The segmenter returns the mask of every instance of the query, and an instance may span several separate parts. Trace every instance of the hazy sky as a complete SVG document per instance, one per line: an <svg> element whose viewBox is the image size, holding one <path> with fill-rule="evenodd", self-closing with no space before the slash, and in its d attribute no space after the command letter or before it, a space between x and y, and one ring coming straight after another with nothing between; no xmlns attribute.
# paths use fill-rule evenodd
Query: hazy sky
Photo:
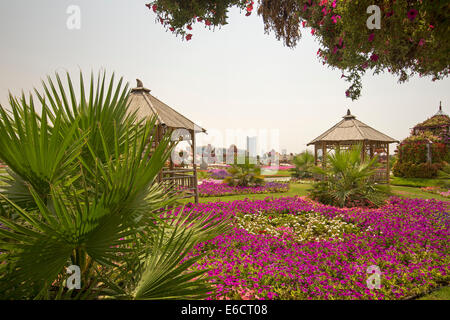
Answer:
<svg viewBox="0 0 450 320"><path fill-rule="evenodd" d="M362 96L356 103L346 98L344 92L348 85L340 79L341 72L322 65L316 58L318 45L306 31L296 50L288 49L272 35L264 34L262 19L256 15L246 17L236 9L230 13L230 24L213 32L205 29L203 24L194 25L192 41L186 42L165 31L161 25L155 23L155 15L143 5L147 1L99 0L72 1L56 0L15 0L0 2L0 103L6 105L8 90L16 94L40 86L40 80L50 73L68 71L76 77L80 68L85 73L102 70L122 76L134 87L136 78L141 79L154 95L212 133L248 128L272 130L279 130L279 147L290 152L299 152L306 148L307 143L339 121L349 107L358 119L399 140L408 136L411 127L436 113L440 100L446 113L450 113L450 80L432 82L428 79L415 78L404 84L397 84L397 79L389 74L379 76L365 75ZM69 16L66 12L69 5L78 5L81 10L81 30L70 30L65 26Z"/></svg>

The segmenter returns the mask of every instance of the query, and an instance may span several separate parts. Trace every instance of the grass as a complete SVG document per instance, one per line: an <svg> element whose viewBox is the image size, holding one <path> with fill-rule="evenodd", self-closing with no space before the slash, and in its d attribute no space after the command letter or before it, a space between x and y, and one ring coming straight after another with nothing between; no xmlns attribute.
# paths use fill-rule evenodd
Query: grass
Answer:
<svg viewBox="0 0 450 320"><path fill-rule="evenodd" d="M435 199L443 201L449 201L449 199L439 195L435 194L434 194L420 190L420 188L403 186L391 186L391 189L394 195L406 197L411 198L434 199Z"/></svg>
<svg viewBox="0 0 450 320"><path fill-rule="evenodd" d="M390 181L391 185L402 186L417 187L421 187L438 186L440 182L441 183L446 180L448 181L448 179L436 179L414 178L407 178L395 177L391 177Z"/></svg>
<svg viewBox="0 0 450 320"><path fill-rule="evenodd" d="M203 203L207 202L226 201L230 201L247 199L256 200L263 199L270 196L275 198L278 197L306 196L308 194L308 190L311 188L311 184L291 184L289 192L280 193L260 194L252 194L236 195L217 197L200 197L199 202ZM394 195L399 196L411 198L434 199L445 201L449 201L449 199L438 195L422 191L418 188L402 186L391 185L391 190ZM180 203L187 203L192 201L192 198L182 199Z"/></svg>
<svg viewBox="0 0 450 320"><path fill-rule="evenodd" d="M427 295L421 297L417 300L450 300L450 286L446 286L448 287L443 287Z"/></svg>
<svg viewBox="0 0 450 320"><path fill-rule="evenodd" d="M289 177L291 176L291 172L288 170L280 170L278 171L274 174L263 175L265 176L263 177Z"/></svg>

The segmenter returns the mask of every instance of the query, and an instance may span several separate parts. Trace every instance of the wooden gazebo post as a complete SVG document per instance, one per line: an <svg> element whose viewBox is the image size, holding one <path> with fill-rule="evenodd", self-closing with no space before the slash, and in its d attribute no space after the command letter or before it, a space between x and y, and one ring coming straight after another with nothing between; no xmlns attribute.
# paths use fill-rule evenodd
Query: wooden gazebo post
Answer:
<svg viewBox="0 0 450 320"><path fill-rule="evenodd" d="M196 145L195 134L195 130L191 130L190 133L191 133L191 137L192 145L191 144L192 149L193 161L192 159L193 167L193 173L194 177L193 182L194 186L193 186L195 190L194 189L195 194L194 195L195 203L199 203L198 184L197 170L196 159Z"/></svg>
<svg viewBox="0 0 450 320"><path fill-rule="evenodd" d="M387 144L386 147L387 152L385 153L387 153L386 166L386 177L388 178L386 178L388 185L390 182L390 171L389 154L389 144Z"/></svg>
<svg viewBox="0 0 450 320"><path fill-rule="evenodd" d="M322 167L325 168L326 166L326 157L327 151L326 142L323 142L322 145Z"/></svg>

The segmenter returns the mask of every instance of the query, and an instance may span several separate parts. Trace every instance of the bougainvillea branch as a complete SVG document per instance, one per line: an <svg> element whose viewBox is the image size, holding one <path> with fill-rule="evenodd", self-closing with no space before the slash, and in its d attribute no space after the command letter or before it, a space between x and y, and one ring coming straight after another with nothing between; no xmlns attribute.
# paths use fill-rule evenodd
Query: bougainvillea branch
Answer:
<svg viewBox="0 0 450 320"><path fill-rule="evenodd" d="M342 70L342 77L351 84L345 94L352 99L357 99L361 93L361 76L371 69L375 75L386 71L398 77L399 82L406 82L411 76L430 77L432 81L443 79L449 75L449 61L450 45L448 40L450 15L450 3L446 0L427 1L423 0L398 1L386 0L362 0L358 1L342 0L211 0L159 0L148 3L147 7L156 14L156 19L169 30L187 40L192 40L192 25L200 22L208 28L221 27L227 23L229 8L238 7L246 16L251 15L256 7L258 15L262 16L266 33L274 33L277 39L282 41L287 47L294 48L301 38L303 28L309 28L309 32L318 40L321 46L317 54L320 61L325 65ZM379 28L368 28L368 19L374 18L367 10L375 5L379 12Z"/></svg>

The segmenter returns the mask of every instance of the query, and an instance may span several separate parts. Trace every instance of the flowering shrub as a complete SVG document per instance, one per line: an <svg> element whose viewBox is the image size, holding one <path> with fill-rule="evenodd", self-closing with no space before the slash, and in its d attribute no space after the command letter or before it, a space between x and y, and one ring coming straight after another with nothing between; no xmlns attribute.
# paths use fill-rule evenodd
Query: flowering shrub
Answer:
<svg viewBox="0 0 450 320"><path fill-rule="evenodd" d="M193 24L200 24L209 29L222 26L228 23L228 10L233 7L241 9L247 16L256 11L262 17L265 33L273 32L278 40L282 40L287 47L295 47L305 31L310 33L317 39L321 46L316 55L323 64L344 71L343 78L352 84L345 93L348 98L357 99L361 92L361 77L371 68L376 75L386 71L397 76L400 82L406 82L412 75L429 76L433 81L447 77L449 71L448 58L449 46L447 17L449 4L445 1L424 1L420 0L402 1L369 0L349 1L323 0L203 0L153 0L146 5L156 16L156 21L175 34L180 35L188 42L193 38ZM374 5L379 11L379 21L381 28L369 26L368 22L373 19L373 14L367 14Z"/></svg>
<svg viewBox="0 0 450 320"><path fill-rule="evenodd" d="M413 135L403 140L397 147L397 160L393 167L394 176L410 178L433 178L437 176L438 172L442 167L444 161L450 161L450 145L444 143L443 136L436 136L430 131L424 131L417 134ZM431 158L432 159L428 159L428 147Z"/></svg>
<svg viewBox="0 0 450 320"><path fill-rule="evenodd" d="M397 161L393 168L393 172L395 176L399 177L412 178L433 178L437 176L438 172L442 165L438 163L431 164L426 162L417 164L410 162L401 162Z"/></svg>
<svg viewBox="0 0 450 320"><path fill-rule="evenodd" d="M253 194L276 193L285 192L289 191L289 183L268 182L263 185L257 186L231 186L225 183L219 183L212 181L205 180L200 184L198 186L199 195L202 197L221 196L243 194Z"/></svg>
<svg viewBox="0 0 450 320"><path fill-rule="evenodd" d="M223 169L211 169L213 170L209 170L210 176L213 179L222 180L226 178L229 174L227 170Z"/></svg>
<svg viewBox="0 0 450 320"><path fill-rule="evenodd" d="M233 231L197 245L190 255L207 254L194 267L200 270L209 269L208 274L215 286L212 298L217 299L402 299L424 293L441 285L448 285L450 280L450 245L449 203L433 200L391 198L389 204L379 209L339 208L319 204L298 197L288 198L209 203L194 205L191 209L192 216L201 216L215 212L215 219L222 219L230 214L235 216ZM381 271L381 288L370 290L367 285L367 267L377 265Z"/></svg>

